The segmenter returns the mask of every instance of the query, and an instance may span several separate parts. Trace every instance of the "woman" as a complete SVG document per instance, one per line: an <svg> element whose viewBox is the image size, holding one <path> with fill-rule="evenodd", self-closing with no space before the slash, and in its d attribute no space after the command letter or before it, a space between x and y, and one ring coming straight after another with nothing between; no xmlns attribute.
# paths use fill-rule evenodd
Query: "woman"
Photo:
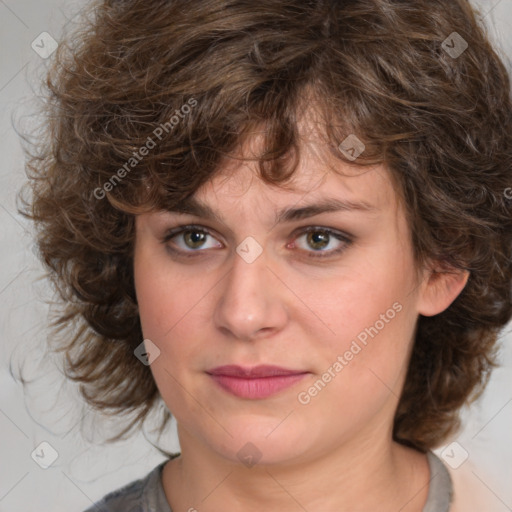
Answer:
<svg viewBox="0 0 512 512"><path fill-rule="evenodd" d="M191 0L91 3L91 20L58 51L49 78L49 135L28 164L34 196L28 213L38 225L40 251L66 306L58 321L69 378L79 382L88 403L111 413L135 413L130 422L120 424L121 435L139 426L161 400L177 420L180 450L143 479L111 494L89 510L177 511L260 510L451 512L469 509L443 462L431 451L457 430L459 408L477 396L489 375L497 336L512 315L510 202L503 193L511 185L512 117L508 75L467 1L424 0L293 1Z"/></svg>

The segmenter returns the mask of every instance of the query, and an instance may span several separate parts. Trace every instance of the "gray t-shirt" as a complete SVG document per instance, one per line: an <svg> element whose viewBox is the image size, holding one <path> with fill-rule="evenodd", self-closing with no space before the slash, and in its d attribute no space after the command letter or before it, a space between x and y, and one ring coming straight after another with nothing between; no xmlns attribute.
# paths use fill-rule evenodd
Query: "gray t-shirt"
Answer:
<svg viewBox="0 0 512 512"><path fill-rule="evenodd" d="M150 472L147 476L142 479L134 481L108 495L84 512L172 512L166 499L162 483L161 474L166 460ZM432 452L427 452L427 456L430 470L430 482L427 500L422 512L448 512L452 501L453 491L451 478L446 468L439 458ZM180 454L173 454L172 459Z"/></svg>

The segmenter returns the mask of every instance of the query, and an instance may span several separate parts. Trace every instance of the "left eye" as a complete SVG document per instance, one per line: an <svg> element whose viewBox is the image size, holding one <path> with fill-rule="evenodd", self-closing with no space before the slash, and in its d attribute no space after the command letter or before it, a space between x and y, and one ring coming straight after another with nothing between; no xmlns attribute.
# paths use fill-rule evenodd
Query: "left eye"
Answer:
<svg viewBox="0 0 512 512"><path fill-rule="evenodd" d="M308 256L315 257L324 257L341 252L351 243L351 239L330 229L324 228L313 227L305 230L294 240L293 245L299 245L300 249L313 253ZM307 246L300 247L301 244L297 244L297 240L305 239Z"/></svg>

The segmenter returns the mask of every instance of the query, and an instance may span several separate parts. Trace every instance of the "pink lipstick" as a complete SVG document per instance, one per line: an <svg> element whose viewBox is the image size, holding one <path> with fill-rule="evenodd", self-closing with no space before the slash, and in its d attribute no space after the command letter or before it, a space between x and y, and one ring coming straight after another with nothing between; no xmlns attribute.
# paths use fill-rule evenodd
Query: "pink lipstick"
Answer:
<svg viewBox="0 0 512 512"><path fill-rule="evenodd" d="M262 399L273 395L291 386L303 378L309 372L298 370L293 370L271 365L262 365L251 368L245 368L235 365L225 365L206 371L220 387L232 394L241 398L254 399Z"/></svg>

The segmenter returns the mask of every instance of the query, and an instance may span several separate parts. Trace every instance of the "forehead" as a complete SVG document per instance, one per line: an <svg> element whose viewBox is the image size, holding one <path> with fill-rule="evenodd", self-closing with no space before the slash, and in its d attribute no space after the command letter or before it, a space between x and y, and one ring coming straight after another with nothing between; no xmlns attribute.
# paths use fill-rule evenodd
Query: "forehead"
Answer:
<svg viewBox="0 0 512 512"><path fill-rule="evenodd" d="M238 209L248 203L257 210L263 207L267 210L274 205L276 211L280 206L289 205L288 212L281 220L296 220L292 212L291 205L318 205L327 210L356 211L374 213L390 208L399 209L398 194L389 170L383 165L362 166L346 163L332 154L332 149L318 140L303 141L300 147L300 160L290 180L280 185L265 182L260 178L258 162L253 146L259 144L256 136L252 141L248 141L245 150L239 155L224 159L214 176L206 183L186 202L181 206L188 207L190 213L207 213L212 216L212 209L208 205L215 205L215 209ZM254 158L251 162L240 158Z"/></svg>
<svg viewBox="0 0 512 512"><path fill-rule="evenodd" d="M240 202L253 200L255 204L271 203L280 204L293 202L308 203L327 198L362 204L378 209L388 206L396 209L400 208L400 194L396 181L389 170L384 164L360 165L361 161L351 163L344 159L338 143L326 137L327 129L320 110L312 101L297 118L298 154L287 154L282 160L284 166L292 164L294 156L298 157L298 164L290 180L279 185L267 183L260 179L258 161L265 152L265 124L257 125L239 141L238 149L230 155L222 159L214 175L194 195L195 200L205 203L215 202L224 208L240 206Z"/></svg>

